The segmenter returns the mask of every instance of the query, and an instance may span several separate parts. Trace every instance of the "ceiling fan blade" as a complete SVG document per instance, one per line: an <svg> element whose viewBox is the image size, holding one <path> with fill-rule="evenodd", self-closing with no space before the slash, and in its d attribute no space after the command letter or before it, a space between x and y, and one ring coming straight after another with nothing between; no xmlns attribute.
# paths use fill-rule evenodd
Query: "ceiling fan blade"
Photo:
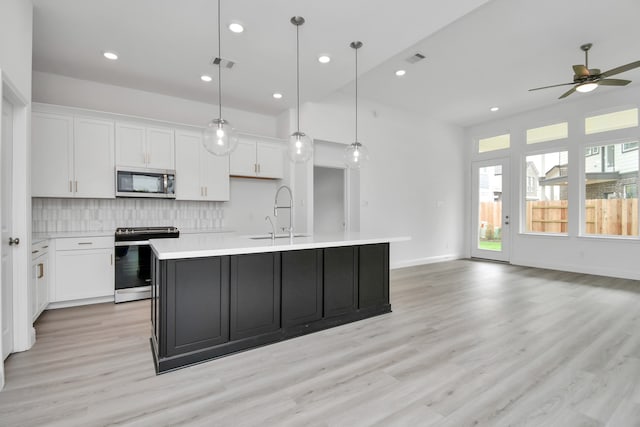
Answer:
<svg viewBox="0 0 640 427"><path fill-rule="evenodd" d="M586 77L590 76L589 68L588 70L585 65L573 65L573 69L576 76L581 77Z"/></svg>
<svg viewBox="0 0 640 427"><path fill-rule="evenodd" d="M632 69L640 67L640 61L636 61L619 67L614 68L605 72L601 74L601 77L608 77L624 72L628 71Z"/></svg>
<svg viewBox="0 0 640 427"><path fill-rule="evenodd" d="M561 95L558 99L562 99L570 95L576 91L576 87L573 87L573 88Z"/></svg>
<svg viewBox="0 0 640 427"><path fill-rule="evenodd" d="M598 85L619 86L625 86L632 82L630 80L616 79L604 79L597 81Z"/></svg>
<svg viewBox="0 0 640 427"><path fill-rule="evenodd" d="M576 83L573 82L569 82L571 83L565 83L554 85L529 89L529 91L532 91L544 89L551 88L568 85L572 85Z"/></svg>

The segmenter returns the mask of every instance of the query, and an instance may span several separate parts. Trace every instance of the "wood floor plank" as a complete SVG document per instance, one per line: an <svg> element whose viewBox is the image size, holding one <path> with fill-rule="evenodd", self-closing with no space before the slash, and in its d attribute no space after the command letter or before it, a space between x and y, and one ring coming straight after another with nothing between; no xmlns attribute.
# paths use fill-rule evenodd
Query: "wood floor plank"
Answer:
<svg viewBox="0 0 640 427"><path fill-rule="evenodd" d="M37 342L31 351L11 355L5 363L6 387L0 394L0 425L15 426L285 426L520 426L640 426L640 282L636 281L467 260L460 260L391 271L392 313L237 354L159 376L155 376L149 344L149 301L98 305L46 311L36 324Z"/></svg>

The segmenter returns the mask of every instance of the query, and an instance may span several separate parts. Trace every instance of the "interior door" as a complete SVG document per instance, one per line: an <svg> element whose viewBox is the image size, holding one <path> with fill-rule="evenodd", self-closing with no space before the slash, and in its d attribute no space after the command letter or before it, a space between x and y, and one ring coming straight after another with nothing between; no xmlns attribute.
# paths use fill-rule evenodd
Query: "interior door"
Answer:
<svg viewBox="0 0 640 427"><path fill-rule="evenodd" d="M483 161L474 162L472 166L472 217L471 256L479 258L510 262L509 248L510 214L509 186L510 180L508 159L492 159Z"/></svg>
<svg viewBox="0 0 640 427"><path fill-rule="evenodd" d="M0 191L0 198L1 206L0 210L1 236L0 252L1 300L2 357L3 361L13 350L13 301L12 248L9 243L11 238L12 226L12 168L13 124L13 109L10 103L3 99L2 104L1 148L0 157L1 155L0 173L2 180Z"/></svg>

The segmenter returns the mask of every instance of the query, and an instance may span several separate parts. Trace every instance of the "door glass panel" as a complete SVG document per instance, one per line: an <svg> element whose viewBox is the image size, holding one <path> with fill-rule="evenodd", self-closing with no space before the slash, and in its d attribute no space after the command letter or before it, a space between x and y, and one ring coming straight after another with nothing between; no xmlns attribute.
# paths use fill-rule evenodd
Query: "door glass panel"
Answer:
<svg viewBox="0 0 640 427"><path fill-rule="evenodd" d="M503 184L502 165L480 167L478 170L478 199L479 203L478 208L478 226L477 249L496 251L502 251L502 192Z"/></svg>

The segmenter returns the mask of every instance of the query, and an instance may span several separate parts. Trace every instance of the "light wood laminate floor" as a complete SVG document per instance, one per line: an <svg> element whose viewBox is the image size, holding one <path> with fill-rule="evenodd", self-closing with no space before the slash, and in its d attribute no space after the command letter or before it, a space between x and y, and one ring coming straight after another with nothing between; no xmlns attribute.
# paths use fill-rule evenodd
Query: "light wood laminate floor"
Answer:
<svg viewBox="0 0 640 427"><path fill-rule="evenodd" d="M156 377L149 344L149 301L117 305L105 304L45 312L36 325L38 341L31 351L10 356L6 362L6 388L0 395L0 426L91 426L114 425L139 426L185 425L192 426L456 426L640 426L640 282L498 264L462 260L392 271L391 278L392 313L215 360Z"/></svg>

